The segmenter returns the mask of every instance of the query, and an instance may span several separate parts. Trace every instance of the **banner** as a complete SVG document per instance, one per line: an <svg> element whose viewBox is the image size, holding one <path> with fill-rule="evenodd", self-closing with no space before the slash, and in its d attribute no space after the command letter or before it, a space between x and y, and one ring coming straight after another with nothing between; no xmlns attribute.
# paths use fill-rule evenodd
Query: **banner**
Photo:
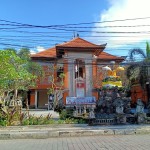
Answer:
<svg viewBox="0 0 150 150"><path fill-rule="evenodd" d="M95 97L66 97L66 105L83 105L87 104L89 105L92 104L90 105L96 104L96 100Z"/></svg>

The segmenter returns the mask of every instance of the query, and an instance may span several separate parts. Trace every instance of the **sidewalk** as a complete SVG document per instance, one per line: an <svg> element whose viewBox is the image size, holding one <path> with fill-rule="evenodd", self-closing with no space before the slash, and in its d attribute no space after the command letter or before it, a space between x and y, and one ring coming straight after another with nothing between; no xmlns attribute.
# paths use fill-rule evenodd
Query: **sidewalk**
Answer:
<svg viewBox="0 0 150 150"><path fill-rule="evenodd" d="M51 125L40 125L24 126L4 127L0 127L0 139L44 139L54 137L64 137L79 136L83 136L102 135L129 135L143 134L150 134L150 125L123 125L103 126L89 126L86 124L55 124Z"/></svg>

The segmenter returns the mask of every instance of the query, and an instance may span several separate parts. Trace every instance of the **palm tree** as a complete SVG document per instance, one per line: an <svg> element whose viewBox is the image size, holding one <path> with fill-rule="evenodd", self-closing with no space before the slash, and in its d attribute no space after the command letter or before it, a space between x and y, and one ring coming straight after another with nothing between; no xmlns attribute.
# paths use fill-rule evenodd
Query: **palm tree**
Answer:
<svg viewBox="0 0 150 150"><path fill-rule="evenodd" d="M150 81L149 75L150 75L149 69L150 71L150 47L148 42L146 42L146 55L143 50L139 48L133 49L131 50L129 54L129 58L130 62L128 67L126 71L127 78L129 79L131 85L135 83L136 81L136 83L140 83L140 84L143 89L143 90L147 90L148 96L148 101L149 99L149 86L147 89L146 84L147 83ZM136 60L135 57L136 55L141 56L137 58L140 58L140 61ZM142 61L141 59L142 57Z"/></svg>

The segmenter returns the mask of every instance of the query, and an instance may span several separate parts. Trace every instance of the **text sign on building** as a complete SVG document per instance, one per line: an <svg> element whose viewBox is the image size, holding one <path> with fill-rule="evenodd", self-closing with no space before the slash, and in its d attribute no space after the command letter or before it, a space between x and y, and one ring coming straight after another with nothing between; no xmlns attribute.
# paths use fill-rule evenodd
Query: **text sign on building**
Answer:
<svg viewBox="0 0 150 150"><path fill-rule="evenodd" d="M76 97L84 97L85 95L85 83L83 78L81 77L80 77L76 79Z"/></svg>
<svg viewBox="0 0 150 150"><path fill-rule="evenodd" d="M96 104L96 100L95 97L66 97L66 104L69 105L83 105L81 104L86 105L84 104L91 105Z"/></svg>
<svg viewBox="0 0 150 150"><path fill-rule="evenodd" d="M76 93L77 97L84 97L84 94L85 84L81 82L82 83L77 83Z"/></svg>

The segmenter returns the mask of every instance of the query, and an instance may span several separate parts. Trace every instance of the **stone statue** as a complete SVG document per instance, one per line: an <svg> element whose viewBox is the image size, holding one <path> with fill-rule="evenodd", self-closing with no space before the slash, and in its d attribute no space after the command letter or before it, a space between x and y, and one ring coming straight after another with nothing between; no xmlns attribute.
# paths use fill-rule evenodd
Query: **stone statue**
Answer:
<svg viewBox="0 0 150 150"><path fill-rule="evenodd" d="M136 113L144 113L144 105L141 99L138 99L137 102L136 109Z"/></svg>
<svg viewBox="0 0 150 150"><path fill-rule="evenodd" d="M95 117L94 108L91 108L90 112L89 113L89 117L90 119L94 119Z"/></svg>
<svg viewBox="0 0 150 150"><path fill-rule="evenodd" d="M117 99L116 102L116 113L119 114L123 114L124 106L123 101L121 99Z"/></svg>
<svg viewBox="0 0 150 150"><path fill-rule="evenodd" d="M124 97L122 98L124 105L124 112L125 114L129 114L131 111L131 98L129 97Z"/></svg>

